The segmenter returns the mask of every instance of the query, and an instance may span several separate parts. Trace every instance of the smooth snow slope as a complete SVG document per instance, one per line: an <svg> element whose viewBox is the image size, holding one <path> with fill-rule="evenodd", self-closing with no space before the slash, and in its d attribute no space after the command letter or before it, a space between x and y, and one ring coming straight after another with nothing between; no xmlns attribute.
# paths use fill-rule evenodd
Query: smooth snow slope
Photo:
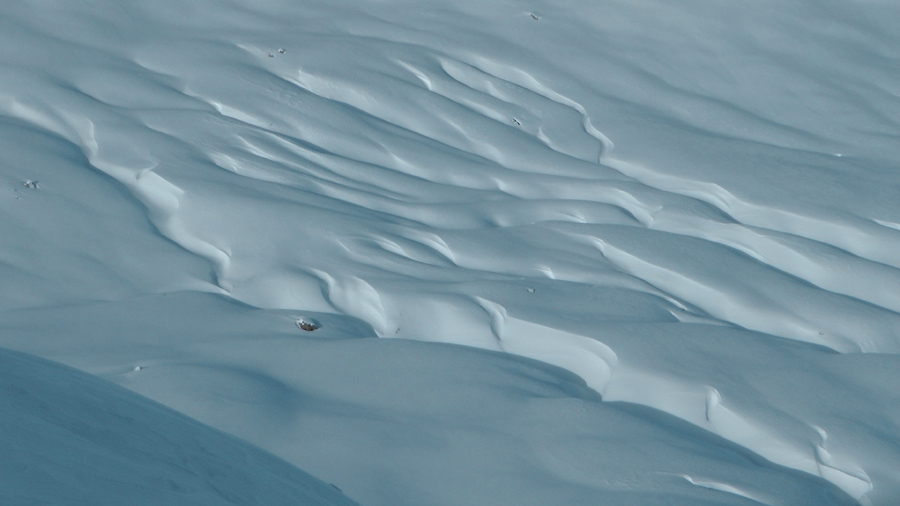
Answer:
<svg viewBox="0 0 900 506"><path fill-rule="evenodd" d="M0 501L5 505L69 504L266 505L356 505L329 485L252 446L221 433L138 395L86 374L24 354L0 349L0 445L3 455L0 465Z"/></svg>
<svg viewBox="0 0 900 506"><path fill-rule="evenodd" d="M685 435L688 455L664 454L705 490L741 490L761 459L711 482L688 473L689 463L728 460L703 450L728 440L774 463L829 482L863 504L893 504L900 496L900 358L900 208L897 204L900 101L900 10L891 2L602 2L321 2L160 2L126 5L103 2L17 2L0 10L0 98L3 186L0 263L2 345L38 354L105 376L269 450L321 477L338 476L350 496L367 504L477 504L479 494L462 497L437 478L485 460L474 452L452 460L447 470L411 481L408 471L435 449L424 440L409 444L410 456L389 462L374 459L370 444L351 445L341 430L328 433L346 452L343 466L310 460L297 433L316 415L299 407L284 414L296 377L264 364L304 362L271 342L231 333L228 307L206 306L200 292L218 293L257 309L258 328L281 336L301 317L319 319L328 338L376 336L462 344L529 357L568 369L603 396L602 411L633 403L654 409L635 412L667 442L676 417L708 431L706 446ZM378 424L361 423L375 411L399 409L387 395L349 416L347 431L378 442ZM506 471L533 495L558 489L499 460L484 464L483 481ZM439 387L428 371L451 358L438 352L406 381ZM337 349L351 371L373 367L377 354ZM629 499L640 505L668 493L636 478ZM603 428L640 456L647 435ZM767 503L820 504L785 485ZM130 329L126 321L141 309L160 321L145 333ZM321 373L324 402L348 384L329 370ZM624 466L634 476L651 477L651 457ZM535 464L546 480L578 481L573 470L552 472ZM612 494L618 484L591 482L591 494ZM179 291L185 308L159 302ZM495 454L515 456L514 446L497 443ZM493 378L450 393L489 388ZM466 408L446 415L464 426ZM500 371L508 360L487 354ZM215 393L218 384L244 394ZM372 462L349 469L345 461Z"/></svg>

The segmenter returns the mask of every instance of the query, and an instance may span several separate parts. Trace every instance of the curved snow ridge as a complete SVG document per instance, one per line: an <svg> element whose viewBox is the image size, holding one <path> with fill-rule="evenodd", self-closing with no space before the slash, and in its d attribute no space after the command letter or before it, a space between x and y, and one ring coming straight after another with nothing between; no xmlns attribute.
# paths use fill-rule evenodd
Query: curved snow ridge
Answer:
<svg viewBox="0 0 900 506"><path fill-rule="evenodd" d="M625 193L630 200L613 202L623 206L643 224L657 229L696 236L736 249L793 277L798 277L820 287L883 307L889 311L883 318L893 321L900 302L891 287L900 274L890 263L893 259L877 252L891 251L897 245L891 236L882 236L882 244L870 249L871 237L852 226L746 205L718 185L652 176L631 164L617 161L607 154L603 158L603 163L641 181L650 188L709 203L733 219L742 220L749 226L740 228L685 214L670 215L657 206L650 212L644 204L635 205L634 195ZM464 94L472 92L508 104L525 92L536 93L585 115L584 108L547 88L526 74L487 62L479 63L494 68L491 74L454 60L444 60L440 67L456 81L465 85ZM330 100L336 99L393 123L406 122L407 130L417 127L385 110L400 109L372 96L346 90L350 85L304 72L301 84ZM833 245L846 253L847 262L858 268L848 271L836 271L805 251L800 252L789 242L768 240L760 233L768 230L783 233L788 241L792 235L811 239L809 245L815 248L816 244ZM886 337L859 336L858 350L888 351L897 347L898 339L889 331ZM503 158L491 147L490 154L470 143L474 138L465 133L466 143L451 143L455 149L469 150L509 169L512 158ZM507 173L500 176L501 188L515 194L516 183ZM426 89L432 92L439 88L440 76L428 75ZM813 341L826 331L806 329L803 340ZM420 67L413 70L419 80L426 74ZM796 330L777 332L780 336L795 336ZM517 80L519 84L497 78L494 74ZM497 116L476 108L477 115ZM832 253L819 247L824 256ZM430 140L440 134L426 134ZM509 222L500 221L501 226L511 226ZM872 282L860 282L861 275ZM873 284L883 289L871 290ZM725 318L733 323L747 324ZM601 133L596 139L604 140Z"/></svg>
<svg viewBox="0 0 900 506"><path fill-rule="evenodd" d="M417 282L490 275L509 283L512 276L574 282L595 279L597 271L609 267L645 282L677 306L731 324L830 347L841 352L896 350L894 315L850 300L838 299L783 274L797 272L801 278L812 279L804 254L783 243L762 240L734 219L729 192L710 185L688 192L620 179L538 138L511 141L515 127L530 125L528 116L516 113L520 125L501 123L498 111L523 91L484 72L445 64L457 85L428 73L431 90L462 90L452 105L431 111L432 97L412 111L377 87L342 76L338 80L305 70L296 81L318 99L323 112L341 114L356 127L344 131L272 114L270 127L235 97L223 98L207 91L192 92L232 121L223 127L222 136L238 143L198 144L202 155L248 179L247 194L227 201L237 212L215 216L198 210L217 203L210 197L177 207L184 229L161 229L177 242L190 246L190 236L205 244L212 238L230 253L218 281L238 299L257 306L335 311L364 320L381 336L400 336L498 349L568 368L602 394L617 373L617 352L596 339L510 317L505 306L477 294L471 299L487 313L487 323L460 299L448 296L445 283L426 290L412 282L410 295L392 279L411 277ZM830 468L819 466L809 448L770 449L780 434L770 426L747 432L752 425L726 409L708 409L708 428L774 461L829 479L854 494L862 490ZM503 258L512 244L494 240L505 230L533 234L537 263L510 262L503 269L484 261L484 256ZM425 262L414 270L407 262L423 263L400 240L404 235L419 238L451 264ZM519 74L517 79L540 92L527 89L522 103L553 97L589 126L586 113ZM543 143L554 153L536 170L533 147L517 150L516 146ZM552 237L571 258L562 262L540 238ZM383 176L399 172L396 187L375 181L369 170ZM711 205L733 221L710 214L707 208L691 206L691 199ZM376 219L359 219L368 211L401 225L386 227ZM797 269L768 259L796 254ZM710 259L735 267L710 276ZM574 119L545 105L546 113L568 125ZM678 404L648 406L689 417ZM373 236L375 248L362 248L352 237ZM581 200L618 209L617 215L577 202ZM628 235L641 238L636 248L618 245ZM594 259L579 237L595 237ZM434 157L427 161L417 151L424 145ZM830 283L839 284L856 275L855 271ZM197 193L187 193L181 198L193 202ZM825 305L808 304L808 299L825 300ZM284 233L268 233L282 223ZM471 123L478 115L491 121ZM588 140L600 147L598 135ZM877 302L880 296L861 294ZM734 249L749 257L735 257ZM780 269L766 269L767 261Z"/></svg>
<svg viewBox="0 0 900 506"><path fill-rule="evenodd" d="M846 453L839 458L832 457L824 448L826 437L822 428L813 426L821 439L821 443L811 444L805 438L794 435L769 421L763 420L752 414L742 414L729 408L716 388L687 382L671 377L664 377L652 371L645 371L623 364L618 369L615 377L605 385L604 400L609 402L624 401L650 406L688 421L750 450L774 463L818 476L834 484L863 504L871 504L866 496L874 487L866 472L852 461L859 456L858 452ZM724 490L741 495L740 490ZM719 485L710 483L712 489Z"/></svg>
<svg viewBox="0 0 900 506"><path fill-rule="evenodd" d="M595 55L551 50L582 26L552 15L569 7L548 5L540 17L488 6L493 25L474 26L486 15L441 15L442 23L421 25L417 7L386 24L361 6L308 7L322 18L268 4L252 17L221 6L187 30L177 8L145 17L148 7L105 9L75 17L83 31L45 29L47 43L84 67L48 65L32 81L5 78L0 103L3 113L78 146L92 168L112 177L144 207L148 218L165 237L209 262L217 291L256 307L345 314L365 321L377 335L463 344L528 356L570 369L611 399L624 377L647 382L672 395L667 401L621 396L681 417L777 460L830 480L860 498L897 477L883 478L862 452L875 438L864 424L805 448L778 420L743 417L756 403L769 406L793 385L787 372L783 384L722 402L719 383L711 380L722 361L738 362L697 331L681 340L698 345L668 352L695 366L670 378L656 373L655 348L640 322L669 326L672 335L688 325L759 330L778 350L794 350L781 337L801 342L805 351L900 353L899 236L893 221L863 219L826 208L754 203L714 177L688 179L664 164L651 167L617 158L610 138L654 148L652 135L619 140L625 124L660 134L651 123L700 111L688 124L710 122L708 133L732 132L736 143L776 137L790 121L749 122L721 110L711 116L667 81L668 70L651 57L642 23L589 27L611 40L605 45L632 59L621 76ZM715 81L720 77L718 55L692 51L687 70ZM158 25L149 40L129 40L117 31L134 24L122 11ZM797 367L822 373L808 382L830 393L829 366L798 359ZM636 325L628 338L648 348L641 352L609 337L624 325ZM769 362L751 354L731 375L766 367ZM29 57L41 61L54 51L26 50L26 59L4 67L13 76ZM790 416L823 427L817 418L783 403ZM609 5L618 14L597 23L630 19L627 7ZM678 124L666 133L685 143L693 139ZM877 399L875 380L859 389ZM855 374L885 382L857 364ZM665 11L679 27L686 13ZM715 161L728 168L727 145ZM460 31L459 18L476 24ZM646 93L667 87L660 99ZM814 397L817 406L834 402Z"/></svg>
<svg viewBox="0 0 900 506"><path fill-rule="evenodd" d="M190 232L179 218L178 213L185 192L153 171L158 166L155 162L149 167L137 168L116 160L115 156L106 157L105 147L119 147L115 141L103 141L104 150L100 148L93 122L86 120L87 128L81 132L89 163L95 168L117 180L134 195L136 199L146 206L149 218L162 234L187 250L208 260L213 265L215 280L219 287L227 293L231 288L230 283L225 280L230 262L230 256L227 251L201 239ZM124 155L131 156L131 152Z"/></svg>
<svg viewBox="0 0 900 506"><path fill-rule="evenodd" d="M504 306L476 296L475 301L488 313L492 332L496 338L498 347L502 351L534 359L554 365L570 371L582 378L588 386L598 392L602 396L617 364L618 358L613 350L598 340L574 334L509 316Z"/></svg>
<svg viewBox="0 0 900 506"><path fill-rule="evenodd" d="M426 59L417 65L401 60L387 60L382 74L373 77L385 83L385 87L374 87L342 72L301 68L292 75L283 75L284 79L319 97L351 107L385 123L465 154L469 154L503 167L536 174L592 176L610 171L596 165L607 141L590 124L583 107L561 96L552 96L546 88L536 91L494 76L458 60L443 57L438 59ZM423 60L422 54L411 54L409 60ZM415 80L411 82L405 77L411 73ZM375 54L372 58L383 59L383 55Z"/></svg>
<svg viewBox="0 0 900 506"><path fill-rule="evenodd" d="M602 149L596 161L601 161L604 157L614 146L611 140L593 125L589 116L584 106L556 91L519 67L491 60L481 56L474 55L473 59L483 72L496 78L503 79L508 81L570 108L574 110L581 115L582 125L586 133L600 142Z"/></svg>
<svg viewBox="0 0 900 506"><path fill-rule="evenodd" d="M229 253L196 237L188 231L177 216L185 191L154 172L160 166L157 158L144 149L136 148L140 141L126 136L134 128L144 131L144 135L154 136L156 132L147 132L146 127L129 122L124 134L115 130L119 121L109 121L109 114L100 114L103 120L99 132L96 121L63 108L53 115L47 114L17 101L12 101L6 108L8 114L53 133L77 146L83 153L91 167L119 182L146 208L149 219L163 235L191 252L207 259L212 263L219 288L226 291L231 288L224 279L229 265Z"/></svg>
<svg viewBox="0 0 900 506"><path fill-rule="evenodd" d="M53 352L132 389L176 407L198 419L239 436L331 481L367 504L397 504L397 490L403 491L403 504L476 504L488 497L509 504L544 505L566 497L569 504L584 504L608 495L638 505L661 495L671 504L747 504L742 498L668 478L682 474L731 487L770 503L802 506L811 501L831 505L853 504L847 495L820 479L761 460L744 449L665 414L629 403L605 402L572 373L537 361L460 346L435 345L407 340L372 339L364 326L347 325L349 319L333 314L311 315L323 326L315 332L302 332L294 325L298 312L259 310L215 295L188 292L67 308L23 333L13 332L20 346L46 347L34 336L62 333L69 348ZM30 321L40 310L14 314L14 321ZM221 319L219 327L196 315L211 315ZM139 364L140 370L116 368L115 364ZM125 324L134 331L123 333L114 330ZM99 344L107 353L88 353Z"/></svg>
<svg viewBox="0 0 900 506"><path fill-rule="evenodd" d="M835 460L826 449L827 434L821 427L813 426L821 438L821 442L815 446L815 458L820 476L837 485L854 497L862 499L861 504L871 504L871 502L865 499L865 495L872 491L874 487L871 480L865 471L857 466L853 466L848 469Z"/></svg>
<svg viewBox="0 0 900 506"><path fill-rule="evenodd" d="M757 503L769 506L773 506L773 504L757 496L730 485L726 483L722 483L710 480L694 478L689 475L685 474L681 475L685 480L693 485L703 488L706 488L723 492L751 500Z"/></svg>
<svg viewBox="0 0 900 506"><path fill-rule="evenodd" d="M344 276L338 279L323 271L312 270L323 282L323 291L327 299L334 307L338 311L360 319L370 324L379 336L383 336L387 333L389 324L386 312L378 293L373 287L363 280L354 276Z"/></svg>
<svg viewBox="0 0 900 506"><path fill-rule="evenodd" d="M553 125L564 137L565 113L541 102L556 104L581 116L587 124L591 122L584 107L547 87L528 74L489 60L475 58L478 67L447 58L422 62L421 56L409 57L421 60L417 67L397 60L387 62L402 71L391 76L389 80L409 92L402 97L417 96L415 81L425 85L422 105L434 103L430 95L443 97L464 108L440 107L439 112L447 113L436 123L425 118L432 113L421 110L409 115L409 104L399 103L400 96L387 95L369 83L363 85L345 76L325 76L301 69L295 82L329 102L349 105L368 115L451 148L458 154L471 153L483 159L478 165L496 166L490 180L510 195L526 196L531 203L543 197L539 194L564 185L566 180L552 186L525 178L517 171L526 167L523 156L509 157L516 149L505 132L501 137L487 137L489 144L469 132L484 131L509 131L516 126L500 123L497 106L536 110L534 118L554 119ZM719 186L700 182L661 179L634 165L616 161L608 154L612 144L600 133L586 128L591 144L604 146L602 162L643 182L649 190L664 191L652 198L661 204L646 204L638 193L625 191L620 188L605 188L595 180L588 183L595 189L591 199L619 206L645 226L676 233L692 235L736 249L791 276L796 276L822 288L863 300L895 312L900 304L895 291L890 289L899 273L876 260L873 264L852 254L846 255L847 262L858 264L853 270L837 270L790 243L791 234L811 238L811 248L825 239L838 237L825 244L836 243L842 250L861 253L857 245L870 243L861 236L854 239L847 226L822 234L814 230L837 226L827 222L810 222L805 218L785 219L784 213L748 207ZM327 162L341 179L318 180L316 184L321 192L345 201L409 219L425 217L421 206L405 204L411 200L421 200L424 193L412 186L401 201L390 198L387 188L373 186L374 180L362 185L356 178L365 171L351 171L344 161L333 158ZM303 160L296 164L289 153L276 154L268 147L251 141L245 146L253 157L238 165L230 154L212 153L210 157L227 161L241 173L261 180L298 186L306 176L274 176L272 170L262 168L253 158L262 157L280 165L293 164L303 173L311 174ZM375 150L356 140L353 158L376 168L387 161L376 152L386 148L394 167L447 187L444 194L458 183L432 171L422 172L422 162L409 163L409 149L397 150L396 140L377 133L383 139ZM685 213L668 213L668 194L683 196L711 204L729 217L746 221L749 227L724 223ZM550 213L537 220L519 212L511 219L496 219L498 208L484 207L485 223L503 227L520 225L553 219L553 215L574 221L587 220L579 214ZM249 116L219 99L208 97L202 99L251 128L259 128L263 121ZM477 229L478 219L464 218L471 208L452 209L459 217L440 214L440 222L425 219L430 225L455 226L465 222ZM864 339L857 349L887 351L896 345L894 336L884 339L867 334L853 339ZM305 150L303 157L320 165L324 160L319 153L333 148L315 145L322 136L313 136L314 151ZM556 189L547 206L569 205L570 196ZM768 229L788 234L785 241L772 240L760 235ZM822 329L811 330L807 324L801 339L815 341ZM474 128L471 120L478 117L492 117L492 124ZM725 321L754 328L762 327L747 324L745 319L731 320L726 317ZM403 81L401 72L413 72L414 84ZM432 128L441 121L450 121L450 130ZM570 151L555 150L569 157L591 159ZM780 336L796 336L796 329L777 332ZM764 215L776 213L764 221L745 218ZM721 311L694 303L708 312L723 315ZM884 251L894 244L890 241L875 250ZM502 154L488 144L505 146ZM560 165L557 160L556 169L572 165L570 161ZM222 271L222 259L216 261L217 271ZM289 145L298 145L294 140L282 140ZM820 247L821 255L832 254ZM541 132L555 131L542 126ZM408 160L401 166L395 163L400 160ZM485 188L485 183L479 183L475 188ZM873 284L883 289L871 290Z"/></svg>
<svg viewBox="0 0 900 506"><path fill-rule="evenodd" d="M693 180L652 170L639 164L617 159L611 154L603 158L602 162L647 185L664 191L692 197L712 204L740 223L751 226L797 236L830 245L868 260L900 269L900 260L886 252L900 246L900 234L884 231L872 223L888 228L883 220L866 220L850 216L833 215L826 211L822 217L801 214L796 211L763 206L740 199L716 183ZM814 212L822 210L810 209Z"/></svg>
<svg viewBox="0 0 900 506"><path fill-rule="evenodd" d="M824 290L858 299L894 312L900 312L900 294L891 288L900 282L900 270L881 263L865 259L830 245L792 235L731 222L721 222L712 220L700 221L687 216L670 215L661 217L653 224L653 228L718 243L733 249L789 275L797 277Z"/></svg>
<svg viewBox="0 0 900 506"><path fill-rule="evenodd" d="M684 242L675 237L669 242L674 252L682 249L683 255L666 256L652 255L649 261L639 247L646 244L646 239L620 234L617 238L592 239L604 257L624 271L646 281L660 290L703 310L715 318L747 328L779 336L823 345L844 353L863 351L897 353L900 349L900 335L897 330L900 323L900 315L825 291L812 289L806 284L787 279L760 264L724 252L710 253L692 241ZM716 272L721 271L748 272L742 278L730 279ZM688 251L692 246L705 256L693 259ZM718 265L713 269L703 258L715 258ZM836 313L829 308L842 308Z"/></svg>

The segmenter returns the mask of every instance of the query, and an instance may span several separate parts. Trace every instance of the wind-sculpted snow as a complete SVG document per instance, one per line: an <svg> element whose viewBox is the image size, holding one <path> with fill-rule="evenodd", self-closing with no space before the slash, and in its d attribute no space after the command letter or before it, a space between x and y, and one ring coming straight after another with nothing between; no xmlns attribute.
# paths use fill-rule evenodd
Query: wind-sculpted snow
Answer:
<svg viewBox="0 0 900 506"><path fill-rule="evenodd" d="M669 415L626 403L605 402L575 375L548 365L511 355L456 346L397 339L367 339L365 326L334 315L315 315L323 326L315 332L298 334L292 311L259 310L210 294L182 293L56 309L57 320L31 324L12 343L46 355L63 357L77 365L265 447L368 504L590 504L599 496L620 504L837 504L854 504L840 489L810 475L771 464L748 451ZM13 323L33 321L39 310L24 310ZM90 343L67 337L95 333Z"/></svg>
<svg viewBox="0 0 900 506"><path fill-rule="evenodd" d="M813 476L802 483L827 495L833 485L863 504L892 504L900 496L900 10L889 3L23 2L2 8L0 343L103 375L318 473L339 477L363 504L577 503L592 492L616 499L624 486L637 505L680 495L685 484L724 500L822 505L791 486L762 487L765 472L800 480L794 470ZM269 360L298 367L319 355L304 346L287 350L263 337L250 341L227 328L227 306L193 313L164 306L153 334L136 332L121 322L112 336L90 330L119 320L171 293L211 292L258 309L258 323L273 333L299 332L298 318L315 318L321 327L303 338L315 341L366 335L480 347L545 362L576 374L608 402L590 404L604 440L656 451L684 433L683 453L664 454L679 482L651 479L658 468L633 455L626 468L640 479L618 483L582 478L565 456L536 475L510 471L509 491L530 483L521 498L475 487L462 496L441 484L441 475L471 481L472 461L482 459L484 473L506 473L518 446L541 433L525 431L505 446L503 413L486 430L500 440L493 460L476 451L475 439L449 437L462 420L453 421L452 409L403 425L425 431L418 441L379 441L379 425L359 421L393 416L393 393L341 413L345 422L327 430L342 450L316 461L297 444L330 444L301 435L306 423L322 428L325 415L282 406L303 404L293 371L269 377L257 369ZM405 370L423 344L334 345L328 361L343 358L349 371L374 367L374 360ZM445 359L465 371L467 359L502 369L521 359L474 352L420 351L430 360L406 374L409 382L444 389L436 369ZM460 445L442 470L408 474L437 445ZM92 319L65 335L64 325L44 322L77 303ZM343 386L336 371L316 368L323 376L316 402L329 403ZM689 462L733 462L716 478L690 469ZM409 447L406 455L379 464L372 455ZM719 449L760 455L739 465ZM134 372L135 361L158 360L159 367ZM575 438L576 426L558 427L558 438ZM386 364L372 370L372 385L384 380ZM615 428L638 422L650 433ZM189 307L206 299L178 294ZM575 492L550 483L580 483Z"/></svg>

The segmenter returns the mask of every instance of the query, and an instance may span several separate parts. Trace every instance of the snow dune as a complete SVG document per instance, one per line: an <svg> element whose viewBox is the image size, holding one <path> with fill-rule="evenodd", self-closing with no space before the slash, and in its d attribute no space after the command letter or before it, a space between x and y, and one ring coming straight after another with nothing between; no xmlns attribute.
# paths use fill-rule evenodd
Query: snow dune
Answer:
<svg viewBox="0 0 900 506"><path fill-rule="evenodd" d="M56 320L28 324L13 345L67 361L268 449L367 504L590 504L600 497L622 504L854 504L849 497L820 479L767 462L751 452L667 414L627 403L605 402L576 376L553 366L512 355L457 346L398 339L378 339L336 315L315 315L323 328L310 334L296 329L293 311L258 310L214 294L175 293L117 302L105 302L57 309ZM19 311L20 322L35 322L35 311ZM92 340L69 338L91 334Z"/></svg>
<svg viewBox="0 0 900 506"><path fill-rule="evenodd" d="M900 362L900 209L897 205L900 119L899 9L890 2L760 2L747 6L713 2L506 2L186 2L169 0L143 5L97 2L21 2L1 8L0 89L1 277L0 345L64 363L109 379L278 455L345 490L362 504L584 504L598 497L633 504L843 504L893 504L900 495ZM297 320L314 319L322 329L305 334Z"/></svg>

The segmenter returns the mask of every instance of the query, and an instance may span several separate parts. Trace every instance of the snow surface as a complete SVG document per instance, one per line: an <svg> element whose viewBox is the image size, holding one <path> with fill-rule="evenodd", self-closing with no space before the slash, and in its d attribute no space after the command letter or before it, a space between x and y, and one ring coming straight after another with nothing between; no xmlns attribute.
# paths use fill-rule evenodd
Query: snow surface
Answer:
<svg viewBox="0 0 900 506"><path fill-rule="evenodd" d="M900 497L900 122L900 6L890 1L569 1L240 1L72 2L28 0L0 5L0 346L53 360L112 381L215 428L205 428L130 396L90 379L100 410L149 409L147 424L173 434L196 429L203 439L236 436L332 484L364 505L565 504L896 504ZM0 368L3 384L40 384L0 444L24 441L61 470L54 478L79 502L69 476L73 458L49 434L19 437L28 414L56 402L69 371L11 353L15 364ZM120 489L153 477L117 472L94 500L115 505ZM37 478L5 465L1 482L37 490ZM76 445L81 459L108 473L91 448ZM164 462L181 450L175 443L151 454ZM295 469L293 487L319 486ZM237 466L229 472L256 477L261 471ZM110 426L122 438L132 429Z"/></svg>
<svg viewBox="0 0 900 506"><path fill-rule="evenodd" d="M135 504L336 505L351 506L355 504L333 487L246 443L221 433L147 399L95 377L64 366L7 350L0 350L0 392L0 428L2 435L3 458L0 462L0 500L4 504L123 504Z"/></svg>

